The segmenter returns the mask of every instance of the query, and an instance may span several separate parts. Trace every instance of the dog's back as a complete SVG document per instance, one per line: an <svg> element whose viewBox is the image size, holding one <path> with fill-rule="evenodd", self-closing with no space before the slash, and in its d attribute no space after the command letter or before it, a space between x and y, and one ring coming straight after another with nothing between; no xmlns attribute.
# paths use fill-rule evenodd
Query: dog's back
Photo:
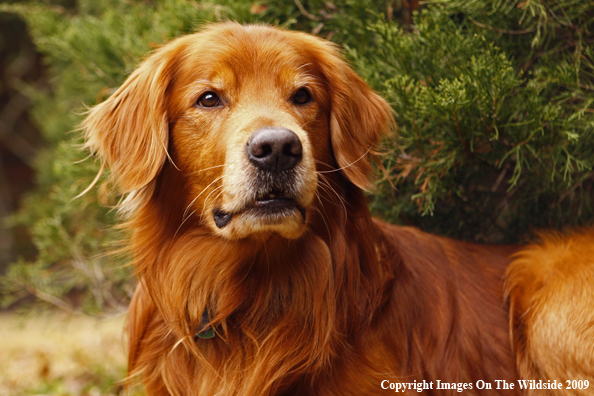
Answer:
<svg viewBox="0 0 594 396"><path fill-rule="evenodd" d="M419 373L419 379L431 378L443 381L475 384L480 380L494 384L496 380L515 382L518 378L515 368L515 360L510 347L508 327L508 306L504 298L504 287L505 271L511 255L519 249L513 246L489 246L462 242L425 233L414 228L394 226L375 221L385 236L385 240L398 258L393 264L399 267L398 276L394 281L393 296L386 314L386 320L398 324L394 328L404 332L393 337L397 340L407 340L407 355L402 357L410 372Z"/></svg>

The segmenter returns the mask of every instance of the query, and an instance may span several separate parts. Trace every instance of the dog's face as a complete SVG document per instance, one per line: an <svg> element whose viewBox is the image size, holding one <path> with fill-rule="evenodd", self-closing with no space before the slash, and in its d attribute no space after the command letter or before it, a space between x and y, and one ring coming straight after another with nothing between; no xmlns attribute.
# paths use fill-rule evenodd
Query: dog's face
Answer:
<svg viewBox="0 0 594 396"><path fill-rule="evenodd" d="M277 232L287 238L297 238L306 227L307 213L312 204L317 187L316 165L333 163L329 148L329 100L320 71L315 68L313 58L292 43L282 45L286 38L279 35L266 35L256 27L253 32L241 31L238 36L210 37L191 53L179 67L180 78L173 84L171 97L177 120L171 129L174 162L188 178L193 206L213 232L229 238L241 238L259 232ZM210 48L208 57L201 57L205 44Z"/></svg>
<svg viewBox="0 0 594 396"><path fill-rule="evenodd" d="M183 176L187 193L183 200L188 212L198 214L202 223L214 233L228 239L244 238L251 235L277 233L286 238L298 238L306 229L319 187L319 172L338 170L356 186L367 187L373 146L391 122L389 108L340 58L330 44L309 35L259 26L244 27L236 24L215 25L201 33L178 39L160 49L143 63L110 99L93 109L84 125L87 130L87 145L103 155L124 190L138 192L152 187L168 156Z"/></svg>

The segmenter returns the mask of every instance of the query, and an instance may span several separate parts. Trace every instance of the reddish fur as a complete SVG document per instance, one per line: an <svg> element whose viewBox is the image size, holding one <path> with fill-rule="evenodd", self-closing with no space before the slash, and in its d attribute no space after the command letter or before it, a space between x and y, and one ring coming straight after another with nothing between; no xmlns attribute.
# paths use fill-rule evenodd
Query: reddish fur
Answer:
<svg viewBox="0 0 594 396"><path fill-rule="evenodd" d="M156 51L109 100L93 109L85 123L88 146L103 156L124 191L135 191L126 205L132 214L127 226L133 232L130 244L140 282L128 313L129 375L140 377L149 395L384 395L386 391L379 386L383 380L405 382L422 381L467 382L505 380L511 382L519 378L509 336L508 304L504 298L504 276L515 247L476 245L430 235L413 228L392 226L370 218L362 188L368 187L375 142L393 126L389 106L348 67L330 44L308 35L269 28L216 25L197 35L182 37ZM215 192L229 187L217 180L230 153L244 146L231 144L236 134L249 134L262 125L275 125L284 120L306 130L319 177L314 201L307 209L307 226L288 239L273 233L260 233L237 239L220 236L210 222L212 202L222 199ZM534 337L529 330L538 325L521 316L539 303L544 313L554 304L567 305L569 297L557 294L555 303L545 299L554 292L533 285L544 276L528 248L508 271L515 345L521 375L546 378L556 372L537 370L548 365L546 356L533 357L531 350L542 348L543 334ZM196 111L193 106L196 99L192 84L210 78L219 79L236 103L224 112ZM307 68L315 103L298 111L281 98L299 64ZM218 336L209 340L194 340L195 329L207 308ZM575 314L583 313L592 299L592 289L582 282L581 289L588 298ZM585 329L574 337L586 337L591 346L592 322L579 324ZM591 251L593 236L590 232L582 244ZM591 259L580 266L592 276ZM475 389L466 393L499 394L497 390L480 392ZM567 373L578 363L564 362ZM505 392L510 396L520 392L516 389ZM441 390L425 394L449 394Z"/></svg>

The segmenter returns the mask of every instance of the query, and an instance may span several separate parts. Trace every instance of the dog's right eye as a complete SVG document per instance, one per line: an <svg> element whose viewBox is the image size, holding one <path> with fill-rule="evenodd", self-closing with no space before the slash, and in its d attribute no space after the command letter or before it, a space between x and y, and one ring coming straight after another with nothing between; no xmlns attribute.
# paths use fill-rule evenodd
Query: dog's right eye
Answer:
<svg viewBox="0 0 594 396"><path fill-rule="evenodd" d="M311 100L311 95L307 89L305 88L300 88L295 94L293 97L293 101L295 104L302 105L309 103Z"/></svg>
<svg viewBox="0 0 594 396"><path fill-rule="evenodd" d="M207 92L203 94L202 94L198 100L197 101L197 105L199 106L208 108L218 106L221 102L219 98L215 93L211 92Z"/></svg>

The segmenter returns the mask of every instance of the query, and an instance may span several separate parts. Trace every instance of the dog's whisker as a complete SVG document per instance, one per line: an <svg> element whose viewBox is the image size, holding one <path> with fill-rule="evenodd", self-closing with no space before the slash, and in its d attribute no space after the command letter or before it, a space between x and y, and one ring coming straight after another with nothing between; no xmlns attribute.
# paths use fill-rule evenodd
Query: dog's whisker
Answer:
<svg viewBox="0 0 594 396"><path fill-rule="evenodd" d="M323 208L324 212L324 214L318 207L314 207L314 208L320 215L323 221L327 231L330 244L332 241L332 234L328 223L326 220L327 213L324 205L323 204L319 194L316 191L316 197L320 203L321 208Z"/></svg>
<svg viewBox="0 0 594 396"><path fill-rule="evenodd" d="M189 175L192 175L200 173L206 171L218 168L225 167L225 165L223 164L221 165L217 165L210 167L202 169L189 173Z"/></svg>
<svg viewBox="0 0 594 396"><path fill-rule="evenodd" d="M341 194L340 194L331 186L329 182L324 175L318 175L320 176L319 181L319 186L325 190L338 198L338 202L341 204L344 211L345 216L348 216L348 211L346 207L346 202L344 198ZM329 201L330 203L335 204L334 202Z"/></svg>
<svg viewBox="0 0 594 396"><path fill-rule="evenodd" d="M318 183L318 187L320 188L320 191L316 191L316 193L321 195L323 199L327 202L333 205L338 206L337 203L330 199L320 194L319 192L323 191L327 192L330 196L335 196L339 194L325 181L320 179Z"/></svg>
<svg viewBox="0 0 594 396"><path fill-rule="evenodd" d="M329 168L333 168L333 166L323 161L316 159L315 162L317 164L323 165ZM319 172L321 171L316 171Z"/></svg>
<svg viewBox="0 0 594 396"><path fill-rule="evenodd" d="M354 161L342 167L341 167L327 171L317 171L318 174L323 173L331 173L338 172L342 170L346 169L354 165L361 160L371 151L372 147L371 147L367 149L367 151Z"/></svg>
<svg viewBox="0 0 594 396"><path fill-rule="evenodd" d="M216 199L221 196L224 192L224 191L225 190L217 191L221 189L225 186L221 185L213 189L205 199L204 204L205 207L208 207L208 203L209 199L212 195L212 194L218 191L218 192L218 193L214 199Z"/></svg>
<svg viewBox="0 0 594 396"><path fill-rule="evenodd" d="M185 217L187 213L190 208L201 195L211 186L223 178L223 176L221 175L215 179L200 192L190 203L186 208L183 217Z"/></svg>
<svg viewBox="0 0 594 396"><path fill-rule="evenodd" d="M187 220L196 212L196 209L190 213L188 215L188 212L197 199L213 184L219 180L224 176L220 176L212 182L195 197L186 208L182 216L182 221L176 230L176 231L173 236L177 236L178 233ZM215 191L223 186L222 185L212 190ZM212 194L212 192L208 195Z"/></svg>
<svg viewBox="0 0 594 396"><path fill-rule="evenodd" d="M176 230L174 236L177 236L178 233L184 224L196 211L197 210L193 210L189 215L185 216L180 224Z"/></svg>

